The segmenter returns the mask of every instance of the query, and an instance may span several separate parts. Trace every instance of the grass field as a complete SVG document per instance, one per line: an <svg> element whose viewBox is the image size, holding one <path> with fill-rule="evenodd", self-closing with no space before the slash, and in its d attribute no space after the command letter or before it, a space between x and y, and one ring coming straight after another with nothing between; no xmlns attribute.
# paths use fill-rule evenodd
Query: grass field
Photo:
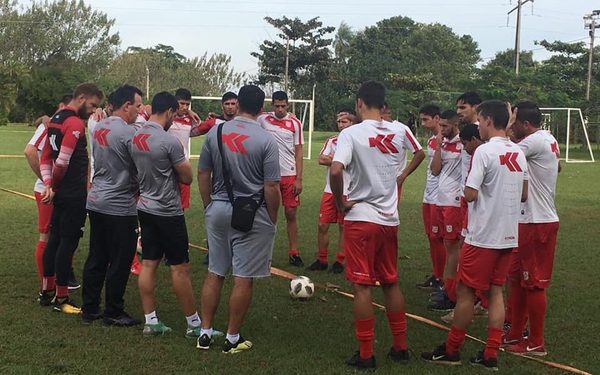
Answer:
<svg viewBox="0 0 600 375"><path fill-rule="evenodd" d="M50 312L36 303L38 284L33 255L37 234L35 202L0 191L0 319L0 374L129 374L185 374L189 373L226 374L244 373L265 374L338 374L353 373L342 363L356 348L351 310L351 300L319 289L314 298L304 302L289 299L287 280L274 277L256 282L253 302L242 333L256 345L250 352L234 356L221 355L219 344L206 353L196 350L194 342L184 338L185 320L170 287L167 267L161 267L158 291L158 313L161 320L174 329L172 334L159 338L142 338L141 328L108 328L96 323L90 326L83 325L78 317ZM594 373L600 373L600 357L597 352L600 307L596 277L600 264L597 245L600 241L600 163L564 165L559 180L557 201L561 223L553 284L550 290L546 332L549 360L573 366ZM427 294L413 287L430 272L428 252L421 220L421 202L425 170L423 164L405 183L401 206L400 253L411 258L400 262L400 282L406 297L408 311L440 322L439 314L426 311ZM378 362L378 373L441 374L465 374L475 372L468 364L452 369L424 363L417 358L421 351L431 349L445 339L445 332L409 319L408 338L413 357L408 365L400 367L384 357L391 344L384 313L377 312L375 349ZM306 264L313 260L316 249L316 226L324 172L314 158L305 162L304 189L300 211L300 249ZM0 187L32 194L34 178L24 158L0 158ZM273 261L274 266L299 274L304 274L319 282L334 282L350 292L350 286L342 276L295 269L287 265L287 241L281 217ZM0 155L20 155L34 128L14 125L0 128ZM523 358L500 354L501 372L514 374L557 374L561 372ZM191 243L204 245L203 217L197 186L193 184L192 207L186 214ZM135 277L131 277L126 297L126 309L136 317L143 317ZM198 296L206 270L201 263L204 254L192 249L191 254L193 285ZM79 278L88 250L88 238L86 233L75 256L75 269ZM481 338L485 336L485 322L477 319L469 333ZM216 317L216 328L226 327L226 298ZM480 344L467 341L462 353L466 359L480 348ZM327 133L315 133L313 155L317 155ZM200 139L194 141L192 153L198 154ZM375 300L382 302L382 294L377 290ZM75 292L74 299L80 303L80 292ZM230 291L226 283L225 296Z"/></svg>

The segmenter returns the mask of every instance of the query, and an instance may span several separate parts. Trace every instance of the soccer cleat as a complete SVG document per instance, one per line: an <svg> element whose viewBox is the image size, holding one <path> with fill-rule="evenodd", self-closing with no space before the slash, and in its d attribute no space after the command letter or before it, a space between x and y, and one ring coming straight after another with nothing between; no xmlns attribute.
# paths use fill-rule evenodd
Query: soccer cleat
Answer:
<svg viewBox="0 0 600 375"><path fill-rule="evenodd" d="M344 271L344 265L341 263L337 261L333 263L330 269L330 272L336 274L343 273Z"/></svg>
<svg viewBox="0 0 600 375"><path fill-rule="evenodd" d="M320 271L327 270L328 266L328 263L323 263L319 260L317 259L309 266L305 269L312 271Z"/></svg>
<svg viewBox="0 0 600 375"><path fill-rule="evenodd" d="M186 330L185 337L188 338L196 338L200 337L201 328L200 326L194 327L188 326Z"/></svg>
<svg viewBox="0 0 600 375"><path fill-rule="evenodd" d="M215 341L205 333L197 338L197 343L196 348L204 350L208 350L210 347L210 345Z"/></svg>
<svg viewBox="0 0 600 375"><path fill-rule="evenodd" d="M446 294L444 297L442 301L435 301L428 305L428 309L431 310L441 312L449 312L453 310L455 306L454 302L450 301Z"/></svg>
<svg viewBox="0 0 600 375"><path fill-rule="evenodd" d="M228 354L234 354L242 352L251 349L253 345L251 341L245 340L240 334L238 341L234 344L233 345L230 341L226 339L223 345L222 352Z"/></svg>
<svg viewBox="0 0 600 375"><path fill-rule="evenodd" d="M543 345L537 346L532 347L528 340L524 340L516 344L508 346L505 351L517 354L532 356L546 356L547 352Z"/></svg>
<svg viewBox="0 0 600 375"><path fill-rule="evenodd" d="M441 282L433 275L428 278L422 283L415 284L418 289L427 290L434 290L441 285Z"/></svg>
<svg viewBox="0 0 600 375"><path fill-rule="evenodd" d="M433 352L423 352L420 357L427 362L443 364L448 365L461 365L461 362L459 353L453 354L448 354L446 351L445 343L436 348Z"/></svg>
<svg viewBox="0 0 600 375"><path fill-rule="evenodd" d="M103 318L103 314L101 313L89 313L82 310L82 322L85 324L90 324L94 322L92 321L98 320Z"/></svg>
<svg viewBox="0 0 600 375"><path fill-rule="evenodd" d="M506 321L505 321L503 325L503 335L508 335L510 331L511 327L511 323Z"/></svg>
<svg viewBox="0 0 600 375"><path fill-rule="evenodd" d="M353 367L358 370L371 372L376 370L376 366L375 356L372 356L367 359L360 358L360 352L356 351L353 356L345 361L346 365Z"/></svg>
<svg viewBox="0 0 600 375"><path fill-rule="evenodd" d="M141 324L141 321L134 318L125 312L122 312L121 314L115 317L103 316L103 323L108 326L127 327L133 326Z"/></svg>
<svg viewBox="0 0 600 375"><path fill-rule="evenodd" d="M67 297L63 298L59 298L55 297L52 301L52 310L56 312L60 312L68 314L81 314L81 309Z"/></svg>
<svg viewBox="0 0 600 375"><path fill-rule="evenodd" d="M401 350L395 351L392 346L389 351L388 356L392 361L404 364L408 363L410 356L408 350Z"/></svg>
<svg viewBox="0 0 600 375"><path fill-rule="evenodd" d="M39 293L38 297L38 301L41 306L50 306L52 303L55 295L53 292L49 291L43 291Z"/></svg>
<svg viewBox="0 0 600 375"><path fill-rule="evenodd" d="M433 303L442 303L447 297L446 290L441 286L439 287L436 287L430 294L430 296L429 301Z"/></svg>
<svg viewBox="0 0 600 375"><path fill-rule="evenodd" d="M474 366L482 366L487 369L490 370L497 371L498 369L498 359L496 358L484 358L483 351L479 351L475 356L470 358L470 363Z"/></svg>
<svg viewBox="0 0 600 375"><path fill-rule="evenodd" d="M80 288L81 286L74 274L72 270L67 284L68 288L69 291L76 290Z"/></svg>
<svg viewBox="0 0 600 375"><path fill-rule="evenodd" d="M304 265L303 261L299 255L292 255L294 256L289 256L289 264L296 267L303 267Z"/></svg>
<svg viewBox="0 0 600 375"><path fill-rule="evenodd" d="M159 322L155 324L145 324L142 333L145 336L155 336L164 335L164 334L172 331L172 329L161 322Z"/></svg>
<svg viewBox="0 0 600 375"><path fill-rule="evenodd" d="M452 323L454 316L454 310L451 310L448 314L444 315L440 318L441 320L448 324Z"/></svg>

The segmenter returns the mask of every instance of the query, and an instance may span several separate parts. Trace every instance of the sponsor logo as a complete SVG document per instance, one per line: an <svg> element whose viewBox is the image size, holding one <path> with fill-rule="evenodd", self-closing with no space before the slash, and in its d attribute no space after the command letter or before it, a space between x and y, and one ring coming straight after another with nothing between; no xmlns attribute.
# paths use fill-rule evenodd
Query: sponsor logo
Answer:
<svg viewBox="0 0 600 375"><path fill-rule="evenodd" d="M555 154L557 158L560 158L560 151L557 142L555 142L551 144L551 151Z"/></svg>
<svg viewBox="0 0 600 375"><path fill-rule="evenodd" d="M238 153L245 155L248 153L243 143L250 137L246 135L233 132L226 134L222 134L222 139L224 144L228 147L231 152Z"/></svg>
<svg viewBox="0 0 600 375"><path fill-rule="evenodd" d="M147 152L150 151L149 148L147 141L150 136L150 134L136 134L133 139L133 142L136 147L139 151Z"/></svg>
<svg viewBox="0 0 600 375"><path fill-rule="evenodd" d="M73 131L72 133L75 138L79 139L79 138L81 134L81 132L79 131Z"/></svg>
<svg viewBox="0 0 600 375"><path fill-rule="evenodd" d="M520 166L517 161L517 159L519 155L517 152L507 152L507 153L503 155L499 155L500 163L500 165L506 166L511 172L522 172L522 168Z"/></svg>
<svg viewBox="0 0 600 375"><path fill-rule="evenodd" d="M99 129L95 131L93 137L100 146L107 147L108 143L107 136L110 131L110 129L102 128L104 129Z"/></svg>
<svg viewBox="0 0 600 375"><path fill-rule="evenodd" d="M385 135L380 134L375 137L369 138L369 147L375 147L385 154L390 153L397 153L399 152L393 143L394 135L395 134L391 134Z"/></svg>
<svg viewBox="0 0 600 375"><path fill-rule="evenodd" d="M433 355L432 358L433 361L436 361L441 359L444 358L444 355L438 355L440 356Z"/></svg>

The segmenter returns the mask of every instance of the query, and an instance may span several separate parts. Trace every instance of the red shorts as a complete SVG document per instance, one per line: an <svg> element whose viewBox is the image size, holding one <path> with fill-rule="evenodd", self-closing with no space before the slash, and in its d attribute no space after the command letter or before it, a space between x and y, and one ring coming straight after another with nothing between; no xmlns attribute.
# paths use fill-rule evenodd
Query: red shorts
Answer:
<svg viewBox="0 0 600 375"><path fill-rule="evenodd" d="M422 203L422 211L425 233L429 238L440 238L439 223L437 206L434 204Z"/></svg>
<svg viewBox="0 0 600 375"><path fill-rule="evenodd" d="M518 273L521 280L521 284L524 288L531 289L537 288L541 289L545 289L549 287L552 275L559 222L551 223L527 224L519 224L519 244L517 256L519 269Z"/></svg>
<svg viewBox="0 0 600 375"><path fill-rule="evenodd" d="M462 226L461 235L463 238L466 237L468 225L468 204L463 196L462 196L460 201L461 203L460 210L461 208Z"/></svg>
<svg viewBox="0 0 600 375"><path fill-rule="evenodd" d="M41 234L45 234L49 233L50 229L50 224L52 215L53 203L47 204L42 203L42 194L38 192L34 192L35 197L37 205L38 215L38 232Z"/></svg>
<svg viewBox="0 0 600 375"><path fill-rule="evenodd" d="M179 183L179 187L180 191L182 208L186 209L190 207L190 198L191 186L185 184Z"/></svg>
<svg viewBox="0 0 600 375"><path fill-rule="evenodd" d="M511 257L509 268L508 275L511 278L517 279L519 278L520 270L520 265L518 254L518 248L514 248L512 252Z"/></svg>
<svg viewBox="0 0 600 375"><path fill-rule="evenodd" d="M446 206L437 206L439 226L442 238L446 240L458 240L462 230L462 215L460 207Z"/></svg>
<svg viewBox="0 0 600 375"><path fill-rule="evenodd" d="M507 249L503 250L483 248L467 244L464 244L461 250L459 262L457 279L465 285L476 290L485 291L489 289L491 285L496 285L501 286L505 283L510 265L512 253L512 249Z"/></svg>
<svg viewBox="0 0 600 375"><path fill-rule="evenodd" d="M294 208L299 206L300 204L299 196L294 193L294 187L296 180L296 176L282 176L280 182L280 188L282 196L282 203L284 207L289 208Z"/></svg>
<svg viewBox="0 0 600 375"><path fill-rule="evenodd" d="M355 284L366 285L376 285L377 280L382 284L391 284L397 282L398 277L397 272L397 236L398 226L386 226L368 222L348 221L344 221L343 241L346 258L346 278L351 282Z"/></svg>
<svg viewBox="0 0 600 375"><path fill-rule="evenodd" d="M319 223L337 223L342 224L344 219L344 214L338 210L336 205L335 198L331 193L324 192L321 199L319 215Z"/></svg>

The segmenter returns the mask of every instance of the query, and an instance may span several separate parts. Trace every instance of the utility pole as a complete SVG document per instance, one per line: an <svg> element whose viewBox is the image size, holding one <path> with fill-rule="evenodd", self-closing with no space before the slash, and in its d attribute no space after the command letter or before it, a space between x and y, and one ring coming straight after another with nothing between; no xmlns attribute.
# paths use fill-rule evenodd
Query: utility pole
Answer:
<svg viewBox="0 0 600 375"><path fill-rule="evenodd" d="M150 99L149 95L150 87L150 82L149 69L147 65L145 66L146 72L146 100L149 101Z"/></svg>
<svg viewBox="0 0 600 375"><path fill-rule="evenodd" d="M515 73L518 77L519 73L520 57L520 42L521 20L521 13L523 5L529 2L533 2L535 0L517 0L517 6L508 12L507 15L509 15L516 10L517 12L516 30L515 41L515 49L514 47L515 54L514 59Z"/></svg>
<svg viewBox="0 0 600 375"><path fill-rule="evenodd" d="M586 100L589 101L590 97L590 91L592 74L593 56L594 43L595 33L595 28L600 28L600 24L597 21L600 14L600 10L595 10L590 14L583 16L585 28L589 28L590 42L590 46L588 64L588 71L586 93Z"/></svg>
<svg viewBox="0 0 600 375"><path fill-rule="evenodd" d="M289 70L289 53L290 41L289 36L287 37L286 50L285 66L284 85L284 90L287 94L288 90Z"/></svg>

